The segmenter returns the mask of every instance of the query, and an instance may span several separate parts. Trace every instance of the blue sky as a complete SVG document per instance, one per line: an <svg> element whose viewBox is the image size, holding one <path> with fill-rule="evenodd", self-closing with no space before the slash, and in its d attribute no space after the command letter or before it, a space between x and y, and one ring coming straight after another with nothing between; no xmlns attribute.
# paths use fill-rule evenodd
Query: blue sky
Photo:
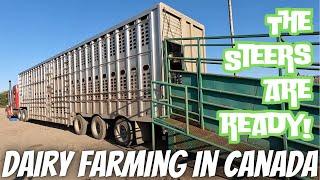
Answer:
<svg viewBox="0 0 320 180"><path fill-rule="evenodd" d="M52 1L34 0L0 0L0 59L1 63L0 70L0 91L7 89L9 79L16 81L19 72L40 62L71 46L88 38L130 17L135 15L159 2L156 0L119 0L115 1L97 0L56 0ZM314 21L315 30L319 32L319 0L233 0L233 9L235 28L235 34L242 34L267 33L268 29L264 25L264 15L268 13L273 13L275 8L280 7L293 7L314 8ZM227 0L180 0L168 1L164 0L163 2L191 17L197 20L206 26L206 35L229 35L227 4Z"/></svg>

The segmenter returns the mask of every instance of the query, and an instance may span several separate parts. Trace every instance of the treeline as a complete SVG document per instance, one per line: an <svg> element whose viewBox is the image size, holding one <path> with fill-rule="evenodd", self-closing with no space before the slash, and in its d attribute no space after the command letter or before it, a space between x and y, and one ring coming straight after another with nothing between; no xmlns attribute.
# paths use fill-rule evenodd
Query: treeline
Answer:
<svg viewBox="0 0 320 180"><path fill-rule="evenodd" d="M4 91L0 93L0 107L2 108L6 107L6 106L8 102L8 91Z"/></svg>

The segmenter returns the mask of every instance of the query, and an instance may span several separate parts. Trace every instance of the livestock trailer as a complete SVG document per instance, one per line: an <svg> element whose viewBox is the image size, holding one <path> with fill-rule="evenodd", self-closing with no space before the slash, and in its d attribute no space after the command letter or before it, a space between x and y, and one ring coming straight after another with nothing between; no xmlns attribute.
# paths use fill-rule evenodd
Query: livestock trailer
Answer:
<svg viewBox="0 0 320 180"><path fill-rule="evenodd" d="M150 91L151 81L162 80L164 76L163 66L162 45L164 38L172 38L196 36L205 36L205 29L203 25L161 2L153 7L123 22L56 55L20 73L18 78L19 96L20 102L17 111L23 121L33 119L69 125L73 125L77 134L86 134L87 126L91 124L91 130L94 137L100 139L105 138L107 130L114 131L116 141L122 145L127 146L138 140L150 140L151 130L150 126L151 118L150 107L151 96ZM181 44L178 40L169 44L169 53L178 57L186 54L191 57L198 53L192 48L182 51ZM172 66L178 70L187 69L194 71L196 66L177 60L172 62ZM201 53L205 56L205 51L202 47Z"/></svg>

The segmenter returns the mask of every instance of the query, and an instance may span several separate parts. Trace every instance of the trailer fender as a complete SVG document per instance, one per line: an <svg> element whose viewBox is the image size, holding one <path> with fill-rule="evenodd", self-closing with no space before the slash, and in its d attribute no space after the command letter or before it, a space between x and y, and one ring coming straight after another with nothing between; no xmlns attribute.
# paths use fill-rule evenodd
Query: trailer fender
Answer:
<svg viewBox="0 0 320 180"><path fill-rule="evenodd" d="M135 121L135 135L136 143L138 144L142 144L146 142L150 142L151 140L151 123L147 122L143 122Z"/></svg>

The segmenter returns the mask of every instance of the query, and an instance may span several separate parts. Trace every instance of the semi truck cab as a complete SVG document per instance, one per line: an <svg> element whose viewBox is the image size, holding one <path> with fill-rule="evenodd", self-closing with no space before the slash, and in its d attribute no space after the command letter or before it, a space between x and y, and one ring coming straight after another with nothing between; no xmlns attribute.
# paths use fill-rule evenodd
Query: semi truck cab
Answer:
<svg viewBox="0 0 320 180"><path fill-rule="evenodd" d="M20 115L19 97L19 92L18 85L14 85L11 89L11 81L9 81L8 101L8 104L6 108L6 113L8 118L17 117L15 118L20 118L21 113Z"/></svg>

